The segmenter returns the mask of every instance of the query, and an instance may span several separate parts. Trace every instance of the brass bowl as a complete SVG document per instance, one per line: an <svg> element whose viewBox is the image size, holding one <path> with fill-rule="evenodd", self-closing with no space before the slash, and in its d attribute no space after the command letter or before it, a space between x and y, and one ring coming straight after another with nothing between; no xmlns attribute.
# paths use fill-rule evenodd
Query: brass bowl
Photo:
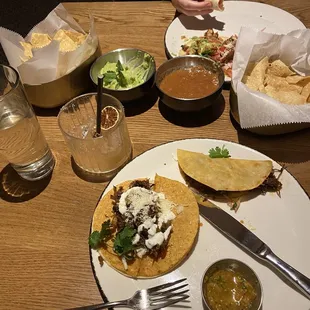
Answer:
<svg viewBox="0 0 310 310"><path fill-rule="evenodd" d="M24 84L24 88L28 99L31 104L38 107L43 108L54 108L63 105L72 99L84 93L90 92L94 90L94 86L91 80L88 75L90 67L97 57L101 55L101 50L99 44L98 44L97 48L92 55L76 68L69 73L53 81L46 83L38 85L34 85Z"/></svg>
<svg viewBox="0 0 310 310"><path fill-rule="evenodd" d="M157 88L159 92L159 96L162 102L172 109L179 111L187 112L194 111L198 111L203 109L213 104L215 104L217 99L221 94L225 78L223 70L217 65L217 63L210 59L205 57L194 55L188 55L186 56L181 56L173 58L165 62L158 68L155 79ZM219 83L218 87L215 92L209 95L204 97L191 99L181 98L174 97L167 94L161 90L160 85L165 76L175 70L182 68L197 66L202 66L218 75Z"/></svg>
<svg viewBox="0 0 310 310"><path fill-rule="evenodd" d="M107 53L98 58L93 64L90 70L90 76L93 82L93 83L97 85L97 79L100 71L104 66L107 62L111 62L116 63L119 59L122 64L126 62L135 57L141 58L141 64L146 53L151 57L151 67L145 82L137 86L131 88L125 89L111 89L103 86L103 92L109 94L113 96L122 102L127 102L134 101L140 99L149 93L154 84L156 68L155 60L153 56L146 52L142 50L134 48L121 48Z"/></svg>
<svg viewBox="0 0 310 310"><path fill-rule="evenodd" d="M249 266L242 262L235 259L224 259L217 261L207 268L203 275L201 283L201 289L203 302L205 307L209 310L214 310L210 306L207 299L204 295L204 284L208 279L209 277L213 275L216 271L226 269L231 269L241 274L253 287L257 295L253 303L251 308L248 310L258 310L262 308L263 292L261 282L256 274Z"/></svg>

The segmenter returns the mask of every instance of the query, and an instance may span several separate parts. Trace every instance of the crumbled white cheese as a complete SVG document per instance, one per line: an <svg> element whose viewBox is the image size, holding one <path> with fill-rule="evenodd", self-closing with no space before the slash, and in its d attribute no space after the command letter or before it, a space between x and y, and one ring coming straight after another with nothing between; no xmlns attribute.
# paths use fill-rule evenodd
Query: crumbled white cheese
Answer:
<svg viewBox="0 0 310 310"><path fill-rule="evenodd" d="M119 205L119 212L122 214L129 212L135 217L141 210L146 216L148 211L149 206L157 203L159 199L163 199L165 198L164 194L155 192L141 187L132 187L132 188L123 193L120 198Z"/></svg>
<svg viewBox="0 0 310 310"><path fill-rule="evenodd" d="M141 258L147 253L147 249L143 248L138 248L136 251L138 257Z"/></svg>
<svg viewBox="0 0 310 310"><path fill-rule="evenodd" d="M144 223L138 226L138 233L142 231L143 229L144 228L148 230L149 229L154 225L152 224L156 221L156 217L154 221L152 220L154 219L148 218L144 221Z"/></svg>
<svg viewBox="0 0 310 310"><path fill-rule="evenodd" d="M151 237L149 236L154 236L156 234L157 230L157 226L158 225L154 224L148 229L148 236Z"/></svg>
<svg viewBox="0 0 310 310"><path fill-rule="evenodd" d="M146 246L147 248L152 249L154 246L159 245L159 246L163 243L164 239L164 234L161 232L159 232L157 233L153 236L145 241Z"/></svg>
<svg viewBox="0 0 310 310"><path fill-rule="evenodd" d="M141 239L140 232L146 229L148 233L148 239L145 239L145 244L146 248L140 248L136 249L137 256L141 258L151 249L156 246L161 246L165 240L168 240L172 228L171 224L164 232L160 231L163 225L171 222L175 218L175 214L170 210L174 207L177 207L173 203L166 199L164 193L157 193L151 190L139 187L133 187L122 194L119 203L119 212L126 217L125 221L129 222L138 218L141 223L138 227L137 232L132 241L132 245L138 244ZM157 216L153 216L152 218L148 215L150 206L157 206L159 210ZM124 267L126 270L127 262L123 260Z"/></svg>
<svg viewBox="0 0 310 310"><path fill-rule="evenodd" d="M134 237L132 241L133 246L134 245L138 243L140 239L140 235L137 233Z"/></svg>
<svg viewBox="0 0 310 310"><path fill-rule="evenodd" d="M125 270L129 269L128 268L127 262L125 257L123 255L122 260L122 262Z"/></svg>
<svg viewBox="0 0 310 310"><path fill-rule="evenodd" d="M160 215L158 219L158 226L160 230L162 226L162 225L168 222L173 220L175 218L175 214L171 211L170 210L163 213L160 213Z"/></svg>
<svg viewBox="0 0 310 310"><path fill-rule="evenodd" d="M164 239L167 240L168 240L172 227L173 226L170 226L165 230L164 235Z"/></svg>

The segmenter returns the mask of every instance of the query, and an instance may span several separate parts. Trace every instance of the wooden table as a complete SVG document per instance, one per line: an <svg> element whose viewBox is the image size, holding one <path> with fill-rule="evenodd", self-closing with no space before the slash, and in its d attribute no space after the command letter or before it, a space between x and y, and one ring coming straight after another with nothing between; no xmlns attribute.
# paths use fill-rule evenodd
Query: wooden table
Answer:
<svg viewBox="0 0 310 310"><path fill-rule="evenodd" d="M31 187L26 183L18 180L4 159L0 159L1 182L0 195L0 309L60 309L100 302L101 298L91 268L87 241L92 215L98 199L107 184L86 182L75 175L71 167L69 152L56 122L57 109L48 111L36 110L40 123L57 161L51 180ZM310 129L282 136L268 137L258 136L241 129L238 125L232 123L229 112L228 91L224 91L225 103L220 111L213 111L194 122L182 119L172 119L170 114L156 103L152 106L145 101L144 112L129 110L127 120L136 155L156 145L177 139L199 137L225 139L252 147L278 161L287 164L287 168L310 195ZM103 53L121 47L137 47L148 51L154 56L158 66L165 60L164 45L163 41L165 30L173 18L175 12L170 2L137 2L71 3L64 4L69 11L86 30L89 10L94 15ZM292 13L310 28L310 2L306 0L265 0L261 2L277 6Z"/></svg>

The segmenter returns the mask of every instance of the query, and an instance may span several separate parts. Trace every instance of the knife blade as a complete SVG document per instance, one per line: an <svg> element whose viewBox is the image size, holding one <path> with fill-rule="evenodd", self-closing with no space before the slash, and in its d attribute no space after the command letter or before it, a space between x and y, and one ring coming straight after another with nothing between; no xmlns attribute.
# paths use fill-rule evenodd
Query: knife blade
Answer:
<svg viewBox="0 0 310 310"><path fill-rule="evenodd" d="M200 214L211 224L225 235L239 244L244 249L253 254L260 259L267 262L279 271L292 283L310 300L310 279L276 256L268 246L253 233L237 220L226 212L211 202L207 201L208 206L203 205L198 202Z"/></svg>

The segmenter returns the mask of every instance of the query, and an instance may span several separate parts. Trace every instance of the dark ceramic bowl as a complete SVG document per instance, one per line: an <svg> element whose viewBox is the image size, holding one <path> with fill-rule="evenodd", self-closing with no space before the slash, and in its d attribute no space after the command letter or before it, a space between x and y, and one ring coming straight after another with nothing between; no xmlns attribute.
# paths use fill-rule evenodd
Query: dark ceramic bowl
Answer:
<svg viewBox="0 0 310 310"><path fill-rule="evenodd" d="M217 65L217 63L210 59L205 57L193 55L186 56L182 56L173 58L163 63L158 69L156 73L155 81L157 88L159 92L159 96L162 102L172 109L180 111L198 111L203 109L215 103L220 94L221 94L225 78L223 71L220 66ZM167 94L161 90L160 85L165 76L173 71L183 68L193 67L196 66L202 66L214 73L218 74L219 83L218 88L214 92L207 96L198 98L191 99L181 98L174 97Z"/></svg>
<svg viewBox="0 0 310 310"><path fill-rule="evenodd" d="M144 54L150 55L151 59L151 67L147 77L144 83L134 87L127 89L120 90L110 89L106 87L103 87L103 92L109 94L113 96L122 102L127 102L134 101L140 99L144 96L150 91L154 84L156 68L154 57L145 51L134 48L121 48L107 53L99 57L93 64L90 70L90 76L93 82L97 85L97 79L101 69L102 69L107 62L115 62L115 63L119 60L123 64L135 57L141 58L141 64L143 61Z"/></svg>

